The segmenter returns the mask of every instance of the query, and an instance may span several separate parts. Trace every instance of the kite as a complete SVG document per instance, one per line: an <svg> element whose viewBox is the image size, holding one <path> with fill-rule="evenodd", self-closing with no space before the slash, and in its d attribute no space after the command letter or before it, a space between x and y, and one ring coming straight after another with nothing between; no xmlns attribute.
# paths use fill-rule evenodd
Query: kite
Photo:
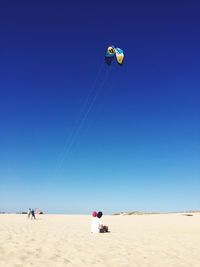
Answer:
<svg viewBox="0 0 200 267"><path fill-rule="evenodd" d="M114 46L110 46L106 49L105 56L105 61L108 66L110 66L114 57L116 57L117 63L121 66L122 66L124 58L124 55L123 50L119 48L115 48Z"/></svg>

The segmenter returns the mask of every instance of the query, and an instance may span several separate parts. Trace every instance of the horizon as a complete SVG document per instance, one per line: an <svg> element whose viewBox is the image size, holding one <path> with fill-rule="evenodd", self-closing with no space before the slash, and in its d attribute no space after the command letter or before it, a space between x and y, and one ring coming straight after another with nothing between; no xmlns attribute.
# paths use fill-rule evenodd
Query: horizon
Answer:
<svg viewBox="0 0 200 267"><path fill-rule="evenodd" d="M199 191L200 183L200 74L200 23L199 19L200 3L169 1L165 3L144 1L126 1L121 6L103 1L95 5L90 1L74 3L65 3L61 1L45 3L33 3L8 1L1 4L0 29L2 40L0 46L2 53L1 57L0 102L1 125L0 136L0 210L27 210L29 206L36 206L45 211L53 212L90 214L94 210L101 210L106 214L129 210L157 211L198 210L200 201ZM126 56L122 68L114 60L109 68L104 61L105 49L111 45L121 48Z"/></svg>
<svg viewBox="0 0 200 267"><path fill-rule="evenodd" d="M144 215L148 214L150 215L159 214L184 213L200 213L200 210L196 210L174 211L167 211L163 212L153 211L145 212L147 211L140 211L136 210L138 211L123 211L112 213L103 213L104 216L109 215L107 216L118 215ZM46 213L42 211L44 213L40 214L35 214L38 215L83 215L92 216L92 214L86 213L64 213L48 212ZM12 212L0 211L0 214L13 214L26 215L27 213L27 211L14 211Z"/></svg>

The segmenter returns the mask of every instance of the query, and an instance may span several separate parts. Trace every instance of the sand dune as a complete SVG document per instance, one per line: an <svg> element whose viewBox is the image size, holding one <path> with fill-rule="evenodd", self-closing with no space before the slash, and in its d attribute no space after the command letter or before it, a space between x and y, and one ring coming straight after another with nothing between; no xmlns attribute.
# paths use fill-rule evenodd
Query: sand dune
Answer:
<svg viewBox="0 0 200 267"><path fill-rule="evenodd" d="M28 220L26 215L6 214L0 214L0 266L5 267L9 266L18 267L33 267L88 266L114 266L112 267L123 266L132 267L136 266L157 267L179 267L200 266L200 214L193 214L193 216L183 216L183 214L166 214L119 216L103 216L104 223L110 226L111 233L99 234L90 234L90 227L91 216L85 215L37 215L38 220L34 221Z"/></svg>

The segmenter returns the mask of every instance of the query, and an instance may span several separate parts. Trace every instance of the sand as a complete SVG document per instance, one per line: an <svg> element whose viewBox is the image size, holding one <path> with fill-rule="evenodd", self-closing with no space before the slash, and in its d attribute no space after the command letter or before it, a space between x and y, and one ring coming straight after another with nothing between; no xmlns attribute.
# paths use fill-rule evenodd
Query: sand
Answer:
<svg viewBox="0 0 200 267"><path fill-rule="evenodd" d="M99 234L90 234L90 227L91 215L37 215L37 220L28 220L26 215L8 214L0 214L0 267L12 266L19 267L40 267L75 266L79 267L84 266L111 266L115 267L120 266L135 267L133 266L160 267L179 267L200 266L200 214L193 214L193 216L186 216L182 214L170 214L111 216L103 216L102 219L104 223L110 226L111 233Z"/></svg>

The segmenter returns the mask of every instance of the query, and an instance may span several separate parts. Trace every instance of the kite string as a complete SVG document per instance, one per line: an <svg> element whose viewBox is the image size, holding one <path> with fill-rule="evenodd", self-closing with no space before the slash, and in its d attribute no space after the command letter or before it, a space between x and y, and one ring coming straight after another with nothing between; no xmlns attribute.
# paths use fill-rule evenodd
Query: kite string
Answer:
<svg viewBox="0 0 200 267"><path fill-rule="evenodd" d="M103 89L103 85L104 85L107 78L108 70L107 71L105 77L105 78L102 83L99 89L96 94L95 96L94 94L94 96L88 108L88 109L84 115L79 125L72 141L72 144L70 146L71 148L73 144L75 139L78 135L80 131L84 125L84 124L88 117L90 112L92 109L96 100L100 94L101 92L102 87Z"/></svg>
<svg viewBox="0 0 200 267"><path fill-rule="evenodd" d="M83 114L82 118L79 125L76 129L76 130L73 135L67 148L66 149L62 159L60 163L60 168L66 157L69 153L80 132L84 125L84 124L88 117L90 112L92 109L97 98L100 94L103 87L107 79L108 73L109 75L109 69L111 68L108 68L104 76L104 78L99 88L96 92L96 93L93 97L88 108L85 113L86 114Z"/></svg>
<svg viewBox="0 0 200 267"><path fill-rule="evenodd" d="M86 109L89 104L90 107L90 105L89 101L92 95L95 91L96 87L96 84L102 71L103 65L104 67L104 62L102 62L96 75L95 79L91 88L88 94L80 111L75 122L71 132L66 142L65 143L63 152L61 152L58 158L58 160L56 168L57 170L60 161L64 161L61 159L65 158L66 151L68 150L67 148L69 147L77 130L87 111L87 109Z"/></svg>
<svg viewBox="0 0 200 267"><path fill-rule="evenodd" d="M93 84L90 91L89 92L79 113L73 127L70 135L69 136L67 141L65 145L65 150L66 148L66 147L70 142L73 137L74 133L76 130L78 124L81 119L88 104L90 98L96 87L96 84L98 80L100 74L102 70L103 64L103 62L100 66L99 71L98 71Z"/></svg>

